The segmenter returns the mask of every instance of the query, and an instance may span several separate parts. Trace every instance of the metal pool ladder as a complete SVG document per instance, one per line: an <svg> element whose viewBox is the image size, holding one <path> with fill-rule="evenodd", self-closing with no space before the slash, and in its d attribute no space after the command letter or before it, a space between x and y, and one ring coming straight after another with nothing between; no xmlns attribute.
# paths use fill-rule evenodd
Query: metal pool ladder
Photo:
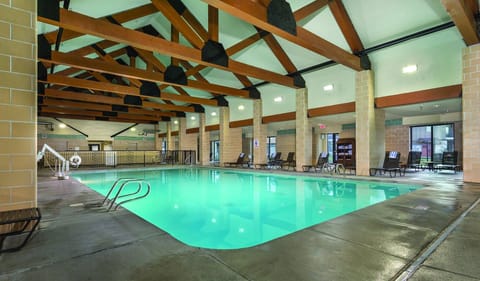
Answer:
<svg viewBox="0 0 480 281"><path fill-rule="evenodd" d="M142 179L130 178L118 178L114 183L107 194L102 202L101 207L106 203L109 204L107 211L111 210L114 204L116 204L115 208L112 210L116 210L121 204L146 197L150 192L151 188L150 183ZM134 192L126 194L121 194L124 187L129 184L133 184L135 182L138 186L137 190ZM117 186L119 186L117 190L113 199L109 199L109 195L110 196ZM123 198L128 196L130 198L117 202L117 199Z"/></svg>

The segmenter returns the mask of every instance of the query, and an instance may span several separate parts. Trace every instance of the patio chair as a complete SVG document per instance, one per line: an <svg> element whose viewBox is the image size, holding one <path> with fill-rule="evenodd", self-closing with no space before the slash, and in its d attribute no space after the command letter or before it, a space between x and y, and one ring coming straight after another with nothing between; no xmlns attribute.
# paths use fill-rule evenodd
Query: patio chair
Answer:
<svg viewBox="0 0 480 281"><path fill-rule="evenodd" d="M415 170L413 171L418 171L421 167L420 161L421 163L421 158L422 152L420 151L409 151L407 161L405 169L406 168L412 168Z"/></svg>
<svg viewBox="0 0 480 281"><path fill-rule="evenodd" d="M294 157L295 157L295 152L289 152L285 161L284 160L280 160L280 165L282 169L285 167L287 167L287 170L291 167L295 168L296 165Z"/></svg>
<svg viewBox="0 0 480 281"><path fill-rule="evenodd" d="M383 167L379 168L370 168L369 172L370 176L374 176L378 174L380 175L388 173L390 177L394 177L397 175L397 171L402 177L402 170L400 167L400 157L401 153L396 151L386 151L384 160ZM405 170L403 170L403 175L405 174Z"/></svg>
<svg viewBox="0 0 480 281"><path fill-rule="evenodd" d="M328 152L323 152L318 155L317 163L314 165L303 165L302 168L304 172L308 172L309 171L313 168L314 171L318 171L316 170L322 171L325 166L328 162L328 158L329 154Z"/></svg>
<svg viewBox="0 0 480 281"><path fill-rule="evenodd" d="M438 171L441 170L453 170L454 172L455 173L460 170L460 166L458 165L457 164L458 155L458 151L454 151L452 152L443 152L442 157L442 163L434 166L434 170Z"/></svg>
<svg viewBox="0 0 480 281"><path fill-rule="evenodd" d="M225 162L224 165L226 167L239 167L243 166L245 157L245 153L241 152L238 157L236 161L237 162Z"/></svg>
<svg viewBox="0 0 480 281"><path fill-rule="evenodd" d="M268 162L267 166L271 168L281 167L281 162L282 162L281 158L282 152L276 152L275 156Z"/></svg>

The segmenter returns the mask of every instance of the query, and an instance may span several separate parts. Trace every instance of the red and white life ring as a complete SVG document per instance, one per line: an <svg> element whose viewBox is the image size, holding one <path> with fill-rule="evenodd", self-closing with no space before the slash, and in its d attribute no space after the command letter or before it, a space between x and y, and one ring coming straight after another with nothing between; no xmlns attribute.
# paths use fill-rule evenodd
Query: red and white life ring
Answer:
<svg viewBox="0 0 480 281"><path fill-rule="evenodd" d="M81 160L82 161L80 156L78 155L74 155L68 160L70 161L70 165L75 168L79 166L81 164Z"/></svg>

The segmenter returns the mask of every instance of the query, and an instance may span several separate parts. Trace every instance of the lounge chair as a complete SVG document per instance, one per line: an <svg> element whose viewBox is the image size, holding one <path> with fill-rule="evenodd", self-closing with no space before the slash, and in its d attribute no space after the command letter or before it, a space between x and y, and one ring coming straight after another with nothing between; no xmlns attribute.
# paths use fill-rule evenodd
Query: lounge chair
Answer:
<svg viewBox="0 0 480 281"><path fill-rule="evenodd" d="M317 163L314 165L303 165L302 168L304 172L308 172L309 171L313 168L314 171L322 171L327 163L328 163L328 159L329 153L327 152L323 152L318 155Z"/></svg>
<svg viewBox="0 0 480 281"><path fill-rule="evenodd" d="M224 165L226 167L239 167L243 166L245 157L245 153L241 152L238 157L236 161L237 162L225 162Z"/></svg>
<svg viewBox="0 0 480 281"><path fill-rule="evenodd" d="M418 151L409 151L407 161L406 168L411 168L415 170L413 171L418 171L419 168L421 168L421 164L420 166L422 152Z"/></svg>
<svg viewBox="0 0 480 281"><path fill-rule="evenodd" d="M460 166L458 165L457 164L458 155L458 151L454 151L452 152L443 152L442 157L442 163L434 166L434 170L438 171L441 170L453 170L454 172L455 173L460 170Z"/></svg>
<svg viewBox="0 0 480 281"><path fill-rule="evenodd" d="M282 152L276 152L275 156L268 162L267 166L271 168L281 167L281 162L282 162L281 158Z"/></svg>
<svg viewBox="0 0 480 281"><path fill-rule="evenodd" d="M289 152L285 161L284 160L280 160L280 165L282 169L285 167L287 167L287 170L291 167L295 168L296 164L294 159L295 153L296 152Z"/></svg>
<svg viewBox="0 0 480 281"><path fill-rule="evenodd" d="M397 171L401 177L402 173L402 169L400 167L400 152L394 151L386 151L383 166L382 168L370 168L370 176L374 176L378 174L380 175L388 173L390 177L394 177L397 175ZM405 174L405 170L403 170L403 175Z"/></svg>

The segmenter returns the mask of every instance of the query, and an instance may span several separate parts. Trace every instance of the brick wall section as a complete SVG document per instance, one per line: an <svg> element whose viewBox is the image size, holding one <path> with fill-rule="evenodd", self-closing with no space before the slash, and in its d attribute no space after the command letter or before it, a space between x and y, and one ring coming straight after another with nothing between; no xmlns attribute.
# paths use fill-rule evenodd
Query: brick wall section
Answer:
<svg viewBox="0 0 480 281"><path fill-rule="evenodd" d="M36 122L36 37L35 33L36 19L36 1L24 0L1 0L0 5L0 211L32 207L37 205L36 131L37 127Z"/></svg>
<svg viewBox="0 0 480 281"><path fill-rule="evenodd" d="M302 171L302 166L307 165L311 163L312 155L312 129L309 122L308 117L308 92L306 88L296 90L296 138L295 142L296 148L295 147L296 169L298 171Z"/></svg>
<svg viewBox="0 0 480 281"><path fill-rule="evenodd" d="M253 150L253 155L254 163L267 163L267 159L266 155L267 151L265 143L267 136L267 126L264 124L262 124L262 118L263 112L262 105L262 101L259 99L253 101L253 137L254 141Z"/></svg>
<svg viewBox="0 0 480 281"><path fill-rule="evenodd" d="M277 135L276 140L276 151L278 152L282 152L282 159L286 159L289 152L295 152L296 147L295 143L296 139L296 135L294 134L286 134L284 135Z"/></svg>
<svg viewBox="0 0 480 281"><path fill-rule="evenodd" d="M385 129L385 151L398 151L401 153L401 157L400 161L406 163L408 157L408 153L410 149L410 126L405 126L399 125L401 126L387 126Z"/></svg>
<svg viewBox="0 0 480 281"><path fill-rule="evenodd" d="M219 111L220 111L219 125L220 129L219 133L220 137L220 162L222 166L226 162L235 162L242 151L242 128L229 128L230 119L229 114L230 116L229 107L221 107Z"/></svg>
<svg viewBox="0 0 480 281"><path fill-rule="evenodd" d="M179 129L178 139L179 143L179 150L192 150L196 151L197 149L197 140L198 134L187 134L186 132L187 126L187 122L186 118L180 118L179 123L180 124Z"/></svg>

